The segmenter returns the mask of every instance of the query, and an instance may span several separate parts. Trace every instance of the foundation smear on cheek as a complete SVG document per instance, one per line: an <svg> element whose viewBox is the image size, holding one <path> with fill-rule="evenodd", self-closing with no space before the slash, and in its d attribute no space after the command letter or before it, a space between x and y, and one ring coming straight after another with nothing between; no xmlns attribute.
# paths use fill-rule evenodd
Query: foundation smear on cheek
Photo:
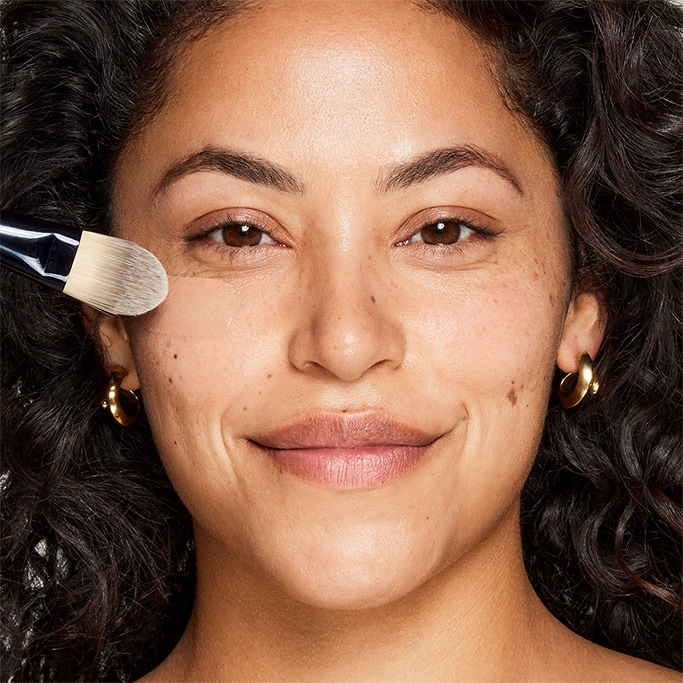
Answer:
<svg viewBox="0 0 683 683"><path fill-rule="evenodd" d="M149 313L138 318L136 322L139 328L153 334L173 338L200 339L224 337L233 324L236 308L242 298L231 281L219 278L169 275L169 294L161 305Z"/></svg>

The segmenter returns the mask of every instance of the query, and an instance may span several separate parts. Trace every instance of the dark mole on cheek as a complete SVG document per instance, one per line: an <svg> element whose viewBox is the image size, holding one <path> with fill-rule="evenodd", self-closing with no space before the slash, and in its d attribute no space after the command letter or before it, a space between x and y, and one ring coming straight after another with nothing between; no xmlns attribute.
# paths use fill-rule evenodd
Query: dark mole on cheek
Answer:
<svg viewBox="0 0 683 683"><path fill-rule="evenodd" d="M372 294L371 297L371 301L373 304L376 303L376 300L374 296Z"/></svg>
<svg viewBox="0 0 683 683"><path fill-rule="evenodd" d="M267 376L267 379L271 379L272 378L272 374L269 373Z"/></svg>
<svg viewBox="0 0 683 683"><path fill-rule="evenodd" d="M173 355L174 359L177 359L178 357L178 355L176 354Z"/></svg>
<svg viewBox="0 0 683 683"><path fill-rule="evenodd" d="M513 388L515 387L511 388L507 394L507 397L513 407L516 404L517 400L517 395L515 389Z"/></svg>
<svg viewBox="0 0 683 683"><path fill-rule="evenodd" d="M169 383L172 383L173 381L171 377L169 377L168 380Z"/></svg>
<svg viewBox="0 0 683 683"><path fill-rule="evenodd" d="M247 409L248 409L246 405L244 406L243 407L243 411L247 411Z"/></svg>

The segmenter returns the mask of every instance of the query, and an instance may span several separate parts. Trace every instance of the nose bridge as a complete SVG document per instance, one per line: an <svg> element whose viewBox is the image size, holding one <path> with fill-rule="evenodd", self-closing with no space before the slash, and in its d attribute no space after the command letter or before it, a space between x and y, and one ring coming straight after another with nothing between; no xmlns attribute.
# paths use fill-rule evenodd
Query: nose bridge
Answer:
<svg viewBox="0 0 683 683"><path fill-rule="evenodd" d="M293 336L289 355L294 366L305 372L325 372L343 381L355 381L375 366L395 367L402 362L404 351L403 332L393 312L394 308L387 292L386 276L369 248L338 243L327 245L312 259L304 279L303 292L303 315Z"/></svg>

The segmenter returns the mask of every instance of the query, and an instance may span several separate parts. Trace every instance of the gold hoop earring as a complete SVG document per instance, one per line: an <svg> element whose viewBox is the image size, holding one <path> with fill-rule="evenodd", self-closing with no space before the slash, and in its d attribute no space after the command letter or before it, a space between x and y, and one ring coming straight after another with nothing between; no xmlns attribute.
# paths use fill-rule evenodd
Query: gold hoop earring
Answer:
<svg viewBox="0 0 683 683"><path fill-rule="evenodd" d="M140 401L137 395L132 391L121 388L121 383L127 374L127 371L121 367L116 367L109 376L109 381L104 399L101 405L103 409L108 409L115 420L123 426L130 426L137 420L140 410Z"/></svg>
<svg viewBox="0 0 683 683"><path fill-rule="evenodd" d="M579 356L577 360L578 364L578 373L568 373L562 380L559 387L559 396L560 402L563 408L568 409L572 408L579 404L589 392L593 395L597 394L599 387L599 383L593 368L592 360L588 354L584 353Z"/></svg>

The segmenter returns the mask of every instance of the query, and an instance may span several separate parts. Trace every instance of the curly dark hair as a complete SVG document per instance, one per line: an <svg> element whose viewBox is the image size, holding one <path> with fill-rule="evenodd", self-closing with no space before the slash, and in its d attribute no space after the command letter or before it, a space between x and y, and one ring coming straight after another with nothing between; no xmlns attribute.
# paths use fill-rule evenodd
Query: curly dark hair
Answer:
<svg viewBox="0 0 683 683"><path fill-rule="evenodd" d="M462 21L490 50L493 72L508 106L522 115L553 156L573 237L576 287L595 288L603 295L608 314L607 333L596 364L602 385L598 398L567 413L551 398L542 444L523 494L522 531L527 569L539 597L560 620L594 642L674 668L681 667L681 387L681 111L683 88L682 11L667 0L422 0L423 5ZM106 382L101 351L83 321L78 303L10 273L1 272L0 313L2 322L0 528L0 675L9 681L128 680L150 671L170 652L185 627L192 606L195 572L191 520L168 481L144 417L131 429L120 428L98 408ZM164 102L166 75L183 47L216 22L247 9L250 3L231 0L2 0L0 207L8 210L111 233L110 182L121 149Z"/></svg>

